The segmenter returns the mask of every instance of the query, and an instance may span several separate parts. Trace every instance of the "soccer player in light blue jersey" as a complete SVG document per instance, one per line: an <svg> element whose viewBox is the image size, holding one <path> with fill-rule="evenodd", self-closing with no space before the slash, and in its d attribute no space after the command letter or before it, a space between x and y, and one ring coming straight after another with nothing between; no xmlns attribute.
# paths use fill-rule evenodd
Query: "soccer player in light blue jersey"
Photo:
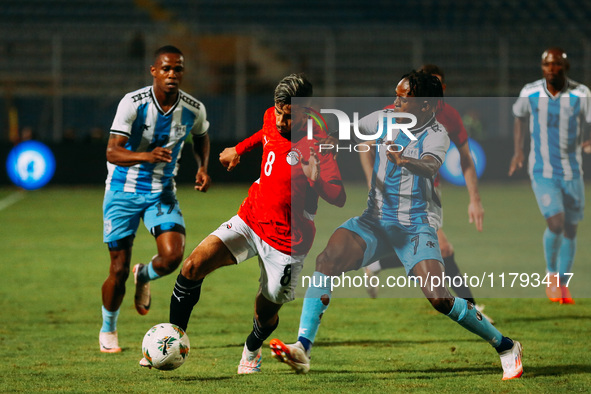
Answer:
<svg viewBox="0 0 591 394"><path fill-rule="evenodd" d="M366 266L379 259L396 253L408 273L417 279L425 296L436 310L448 316L465 328L489 342L499 352L503 369L503 381L521 376L523 369L521 363L522 348L520 343L504 336L468 302L462 298L452 296L444 283L429 281L429 277L443 277L444 268L436 232L441 220L441 205L434 190L433 181L445 157L449 144L449 138L445 129L435 118L435 110L443 96L442 84L438 78L427 73L414 71L402 77L397 86L394 112L410 114L416 116L416 124L409 129L414 139L397 129L387 139L387 116L383 122L381 137L367 145L377 149L367 207L363 215L348 220L333 233L327 245L316 261L316 269L305 297L300 322L298 341L288 346L278 339L271 340L271 349L275 358L286 363L298 373L307 373L310 368L310 353L323 315L331 300L331 277Z"/></svg>
<svg viewBox="0 0 591 394"><path fill-rule="evenodd" d="M588 87L567 78L569 63L566 52L559 48L549 48L542 54L541 65L543 78L530 84L525 85L513 107L515 117L514 128L514 152L509 171L509 177L523 167L524 159L523 143L528 130L531 137L531 146L528 162L528 168L533 190L540 210L547 222L547 227L543 235L543 245L547 270L549 277L546 293L551 301L563 304L575 304L567 285L575 256L577 226L583 215L585 201L582 166L582 151L591 148L591 141L582 142L591 121L591 92Z"/></svg>
<svg viewBox="0 0 591 394"><path fill-rule="evenodd" d="M187 137L192 134L194 156L198 164L195 187L197 191L206 192L210 184L210 178L207 172L209 156L208 122L203 104L179 88L184 75L184 57L180 50L173 46L163 46L155 52L153 64L150 69L154 84L125 95L120 102L112 125L106 153L108 172L103 207L104 230L103 237L108 246L111 260L109 274L102 287L102 309L103 323L99 336L100 351L107 353L120 352L117 333L117 319L125 291L125 283L129 275L133 241L141 219L156 240L157 253L148 264L136 264L133 268L135 287L135 307L139 314L144 315L149 312L151 301L149 282L174 271L182 261L185 244L185 225L176 196L175 176L184 143Z"/></svg>

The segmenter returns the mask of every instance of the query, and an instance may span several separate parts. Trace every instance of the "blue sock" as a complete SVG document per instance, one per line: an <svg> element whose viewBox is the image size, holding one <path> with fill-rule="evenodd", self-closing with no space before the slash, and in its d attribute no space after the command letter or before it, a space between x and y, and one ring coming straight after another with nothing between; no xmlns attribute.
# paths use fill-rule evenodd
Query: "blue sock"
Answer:
<svg viewBox="0 0 591 394"><path fill-rule="evenodd" d="M117 321L117 320L119 313L119 309L116 311L112 311L114 312L108 311L103 305L102 307L102 311L103 323L102 327L100 331L103 332L112 332L116 331Z"/></svg>
<svg viewBox="0 0 591 394"><path fill-rule="evenodd" d="M153 264L151 260L148 264L143 266L138 274L138 281L141 282L145 282L143 283L150 281L160 278L160 275L157 274L153 267Z"/></svg>
<svg viewBox="0 0 591 394"><path fill-rule="evenodd" d="M561 285L566 284L569 279L569 276L565 276L565 273L570 273L572 268L573 263L576 250L576 237L572 239L565 237L563 237L562 243L560 249L558 257L558 271L560 274L560 281Z"/></svg>
<svg viewBox="0 0 591 394"><path fill-rule="evenodd" d="M303 344L306 351L309 351L315 339L321 320L323 314L328 307L330 301L331 291L331 282L329 277L319 272L314 272L310 286L306 292L301 315L298 340Z"/></svg>
<svg viewBox="0 0 591 394"><path fill-rule="evenodd" d="M448 316L452 319L471 332L479 336L489 342L495 348L502 344L503 336L489 321L481 316L474 307L473 304L469 309L467 301L461 298L455 297L454 305Z"/></svg>
<svg viewBox="0 0 591 394"><path fill-rule="evenodd" d="M558 272L557 263L558 257L558 253L560 249L563 238L562 234L557 234L553 232L547 227L544 233L543 238L544 253L546 262L547 270L550 273L554 273Z"/></svg>

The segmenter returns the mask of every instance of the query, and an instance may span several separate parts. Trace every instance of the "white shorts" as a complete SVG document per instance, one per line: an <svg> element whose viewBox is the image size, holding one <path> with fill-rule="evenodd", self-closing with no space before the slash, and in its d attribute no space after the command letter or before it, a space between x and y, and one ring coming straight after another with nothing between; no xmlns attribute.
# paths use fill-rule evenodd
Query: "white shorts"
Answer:
<svg viewBox="0 0 591 394"><path fill-rule="evenodd" d="M270 246L257 235L237 214L210 234L220 238L235 258L238 264L258 254L261 275L259 279L261 294L268 300L277 304L282 304L295 299L295 291L300 274L302 270L306 255L292 256L283 253Z"/></svg>

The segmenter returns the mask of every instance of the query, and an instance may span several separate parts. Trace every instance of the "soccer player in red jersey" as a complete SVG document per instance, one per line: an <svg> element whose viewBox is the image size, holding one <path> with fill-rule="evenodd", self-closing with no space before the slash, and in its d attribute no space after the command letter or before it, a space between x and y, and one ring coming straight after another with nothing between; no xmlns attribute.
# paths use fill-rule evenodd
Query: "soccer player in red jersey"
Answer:
<svg viewBox="0 0 591 394"><path fill-rule="evenodd" d="M482 231L483 226L484 212L478 190L476 170L470 152L467 132L464 126L460 115L457 110L447 103L442 101L436 112L436 119L446 128L449 138L456 146L460 154L460 162L470 200L468 208L469 222L474 223L478 231ZM454 277L463 276L455 261L454 249L442 228L437 231L438 240L445 265L446 276ZM377 261L365 268L366 274L370 276L376 275L383 269L387 268L402 267L402 263L394 257L388 259ZM464 283L462 285L452 287L458 296L474 304L482 314L483 305L477 305L469 287ZM444 92L446 87L443 70L438 66L431 64L424 64L420 70L440 78ZM373 160L363 160L367 155L361 155L362 163L368 182L371 182L371 176L373 165ZM368 292L372 298L377 297L377 288L367 287ZM439 190L440 174L436 175L434 186ZM483 314L483 316L492 321L488 316ZM392 105L385 108L395 107Z"/></svg>
<svg viewBox="0 0 591 394"><path fill-rule="evenodd" d="M252 331L246 340L238 371L239 375L260 372L262 345L279 324L278 312L282 304L294 300L296 284L306 256L312 245L315 233L314 219L319 197L334 205L343 207L346 197L337 163L331 155L317 155L315 142L328 136L320 127L314 127L314 139L308 139L306 135L307 117L296 115L295 106L291 104L292 97L310 97L313 90L311 83L301 74L291 74L283 79L275 89L275 105L266 111L262 129L235 146L224 150L220 155L220 161L230 171L240 162L241 156L256 146L262 145L263 149L260 178L253 183L237 214L202 241L185 261L175 284L170 305L170 322L186 329L193 307L199 300L202 282L206 275L221 267L240 263L258 254L261 271L260 286L255 301L255 312ZM143 359L139 365L146 365Z"/></svg>

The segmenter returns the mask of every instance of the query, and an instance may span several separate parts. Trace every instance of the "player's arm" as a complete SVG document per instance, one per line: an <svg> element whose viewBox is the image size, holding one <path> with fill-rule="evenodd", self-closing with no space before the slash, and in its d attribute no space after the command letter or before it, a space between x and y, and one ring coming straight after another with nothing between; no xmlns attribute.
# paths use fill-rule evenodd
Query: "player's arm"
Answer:
<svg viewBox="0 0 591 394"><path fill-rule="evenodd" d="M524 157L524 153L523 149L525 136L527 131L529 117L516 117L514 121L514 133L513 137L514 145L514 154L511 161L509 170L508 175L511 176L517 171L523 168Z"/></svg>
<svg viewBox="0 0 591 394"><path fill-rule="evenodd" d="M206 192L210 186L211 182L211 178L208 174L208 169L210 150L210 141L208 133L197 136L193 134L193 153L198 166L198 170L195 179L195 190Z"/></svg>
<svg viewBox="0 0 591 394"><path fill-rule="evenodd" d="M582 131L584 138L583 142L582 143L583 152L587 154L591 154L591 124L584 122L582 122L582 126L583 130Z"/></svg>
<svg viewBox="0 0 591 394"><path fill-rule="evenodd" d="M466 182L466 186L469 194L470 202L468 207L469 221L470 223L474 223L478 231L482 231L484 214L484 210L482 206L477 184L477 175L474 163L471 155L468 141L467 141L458 148L462 172Z"/></svg>
<svg viewBox="0 0 591 394"><path fill-rule="evenodd" d="M340 207L344 206L346 199L346 194L341 179L339 170L335 160L325 156L320 159L313 147L310 147L310 156L308 161L301 160L301 165L304 173L312 186L319 196L329 203Z"/></svg>
<svg viewBox="0 0 591 394"><path fill-rule="evenodd" d="M220 153L219 158L221 163L228 171L232 171L240 161L240 156L258 146L262 144L263 137L264 133L262 128L260 131L242 141L235 146L226 148Z"/></svg>
<svg viewBox="0 0 591 394"><path fill-rule="evenodd" d="M111 133L108 143L106 154L107 161L118 166L127 167L146 162L151 163L170 162L172 161L171 150L163 147L157 147L149 152L136 152L126 149L125 146L128 140L128 137L119 134Z"/></svg>
<svg viewBox="0 0 591 394"><path fill-rule="evenodd" d="M414 174L423 177L430 178L436 175L441 165L440 159L430 154L425 154L420 159L405 157L402 151L398 152L390 151L388 150L386 154L387 158L398 166L406 168Z"/></svg>

